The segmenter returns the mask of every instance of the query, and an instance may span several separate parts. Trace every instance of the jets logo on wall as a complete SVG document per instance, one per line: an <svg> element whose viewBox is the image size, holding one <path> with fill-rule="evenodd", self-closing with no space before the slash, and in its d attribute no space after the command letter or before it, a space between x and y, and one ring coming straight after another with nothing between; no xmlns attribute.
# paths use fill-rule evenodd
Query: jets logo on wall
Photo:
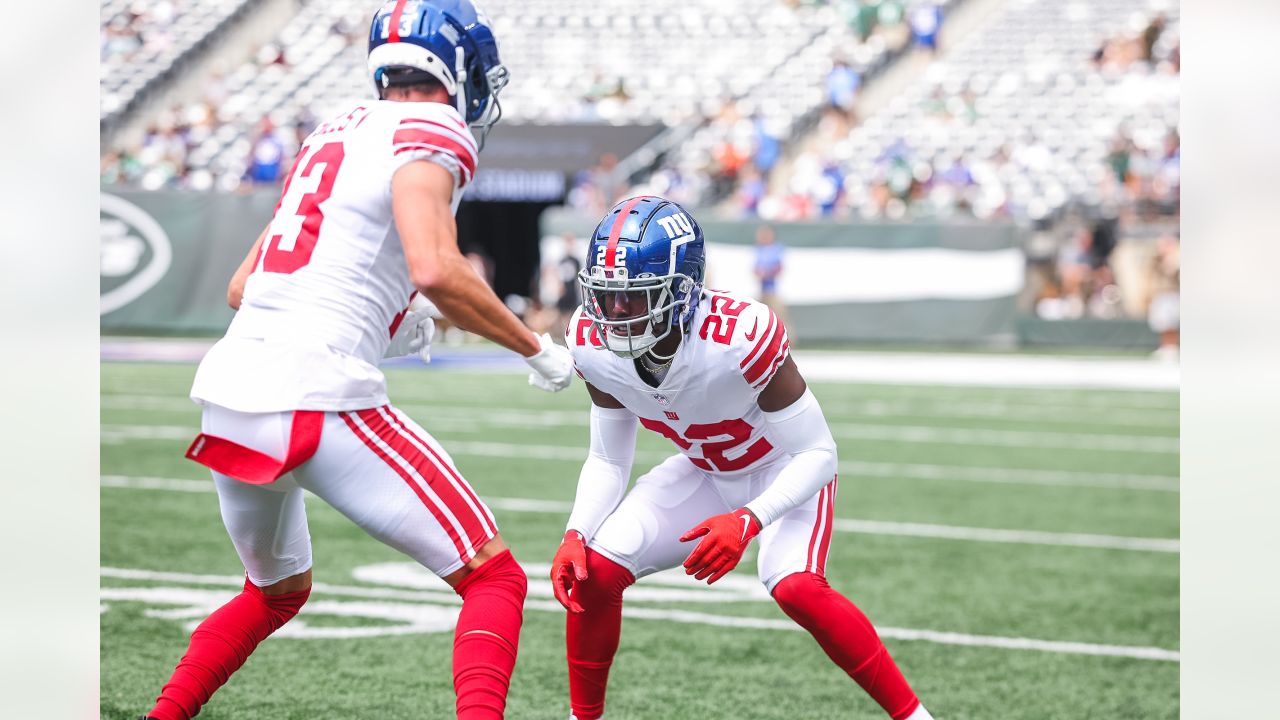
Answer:
<svg viewBox="0 0 1280 720"><path fill-rule="evenodd" d="M172 259L172 250L168 236L157 222L141 208L118 197L103 193L100 200L100 314L104 315L125 306L155 286L168 270Z"/></svg>

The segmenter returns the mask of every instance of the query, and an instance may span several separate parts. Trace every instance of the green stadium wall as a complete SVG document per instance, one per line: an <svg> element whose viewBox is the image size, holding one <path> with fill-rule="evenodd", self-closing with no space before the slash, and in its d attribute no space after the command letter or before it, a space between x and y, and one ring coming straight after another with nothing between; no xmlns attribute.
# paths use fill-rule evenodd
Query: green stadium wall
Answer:
<svg viewBox="0 0 1280 720"><path fill-rule="evenodd" d="M797 339L840 342L963 343L989 345L1093 345L1130 348L1156 347L1155 337L1141 321L1044 321L1017 315L1015 300L1022 287L1025 269L1019 232L1014 225L977 223L826 223L776 224L777 238L787 246L786 270L780 290L789 327ZM238 194L135 191L111 189L102 192L102 332L115 334L219 335L234 314L226 304L226 283L274 211L278 190ZM751 295L758 291L750 267L758 222L708 220L701 223L709 241L708 285ZM542 215L542 234L587 236L594 227L595 219L554 207Z"/></svg>

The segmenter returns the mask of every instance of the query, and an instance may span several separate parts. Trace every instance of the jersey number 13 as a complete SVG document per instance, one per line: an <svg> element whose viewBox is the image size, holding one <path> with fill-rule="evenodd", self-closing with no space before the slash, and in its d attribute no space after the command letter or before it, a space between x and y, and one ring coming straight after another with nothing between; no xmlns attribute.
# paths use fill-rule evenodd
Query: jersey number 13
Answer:
<svg viewBox="0 0 1280 720"><path fill-rule="evenodd" d="M341 142L324 144L317 149L304 148L285 183L282 196L265 241L262 270L268 272L289 274L308 264L313 253L324 217L322 205L331 195L339 168L344 158L344 149Z"/></svg>

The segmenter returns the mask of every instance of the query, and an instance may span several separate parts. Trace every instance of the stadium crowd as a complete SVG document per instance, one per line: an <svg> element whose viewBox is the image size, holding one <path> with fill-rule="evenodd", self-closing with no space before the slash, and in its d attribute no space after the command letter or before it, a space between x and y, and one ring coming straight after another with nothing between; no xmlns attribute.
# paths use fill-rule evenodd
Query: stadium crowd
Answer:
<svg viewBox="0 0 1280 720"><path fill-rule="evenodd" d="M705 119L691 141L677 145L651 170L629 182L613 154L572 177L566 203L587 215L599 215L620 197L648 191L719 216L775 222L827 220L1010 219L1032 229L1033 310L1043 318L1136 316L1147 282L1134 272L1114 271L1112 250L1142 226L1176 223L1180 206L1180 137L1178 127L1180 44L1177 15L1115 6L1086 26L1107 31L1091 40L1037 26L1049 12L1073 13L1030 0L964 41L969 45L939 58L950 3L927 0L785 0L793 12L821 12L834 26L780 66L780 79L743 92L708 98L701 104ZM202 82L202 97L159 113L135 143L106 150L101 160L102 183L156 189L243 191L280 182L296 149L318 121L308 104L251 119L229 98L260 77L276 77L305 61L284 51L278 37L234 73L220 72ZM121 4L100 29L104 73L173 44L165 21L183 13L189 0ZM577 119L628 117L642 103L616 68L597 69L567 102ZM908 53L927 65L920 78L876 112L859 112L864 85L887 61ZM360 49L365 29L337 11L320 30L340 47ZM781 98L777 85L799 85L813 94ZM1028 40L1013 53L998 42L1009 37Z"/></svg>

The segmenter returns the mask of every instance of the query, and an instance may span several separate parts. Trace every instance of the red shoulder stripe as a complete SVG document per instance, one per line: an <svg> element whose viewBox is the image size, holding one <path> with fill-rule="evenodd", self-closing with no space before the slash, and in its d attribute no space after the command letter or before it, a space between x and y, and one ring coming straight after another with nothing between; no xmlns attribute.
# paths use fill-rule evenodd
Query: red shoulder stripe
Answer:
<svg viewBox="0 0 1280 720"><path fill-rule="evenodd" d="M475 162L475 152L473 148L459 139L456 133L452 133L446 130L438 131L420 126L413 127L402 127L395 132L392 139L393 145L405 143L420 143L443 144L446 148L454 149L460 160L463 160L474 168Z"/></svg>
<svg viewBox="0 0 1280 720"><path fill-rule="evenodd" d="M781 348L773 362L761 380L757 381L753 386L758 388L768 384L786 357L789 349L789 339L783 341Z"/></svg>
<svg viewBox="0 0 1280 720"><path fill-rule="evenodd" d="M473 153L478 151L473 137L464 125L448 125L439 121L427 119L409 118L401 121L398 130L413 129L422 129L427 130L438 129L448 134L463 145L471 148Z"/></svg>
<svg viewBox="0 0 1280 720"><path fill-rule="evenodd" d="M767 347L744 374L748 383L753 385L764 376L776 358L786 334L785 330L779 323Z"/></svg>
<svg viewBox="0 0 1280 720"><path fill-rule="evenodd" d="M747 356L740 362L740 367L745 369L756 357L759 352L764 348L773 335L777 321L776 315L770 309L768 323L765 330L759 337L756 344Z"/></svg>

